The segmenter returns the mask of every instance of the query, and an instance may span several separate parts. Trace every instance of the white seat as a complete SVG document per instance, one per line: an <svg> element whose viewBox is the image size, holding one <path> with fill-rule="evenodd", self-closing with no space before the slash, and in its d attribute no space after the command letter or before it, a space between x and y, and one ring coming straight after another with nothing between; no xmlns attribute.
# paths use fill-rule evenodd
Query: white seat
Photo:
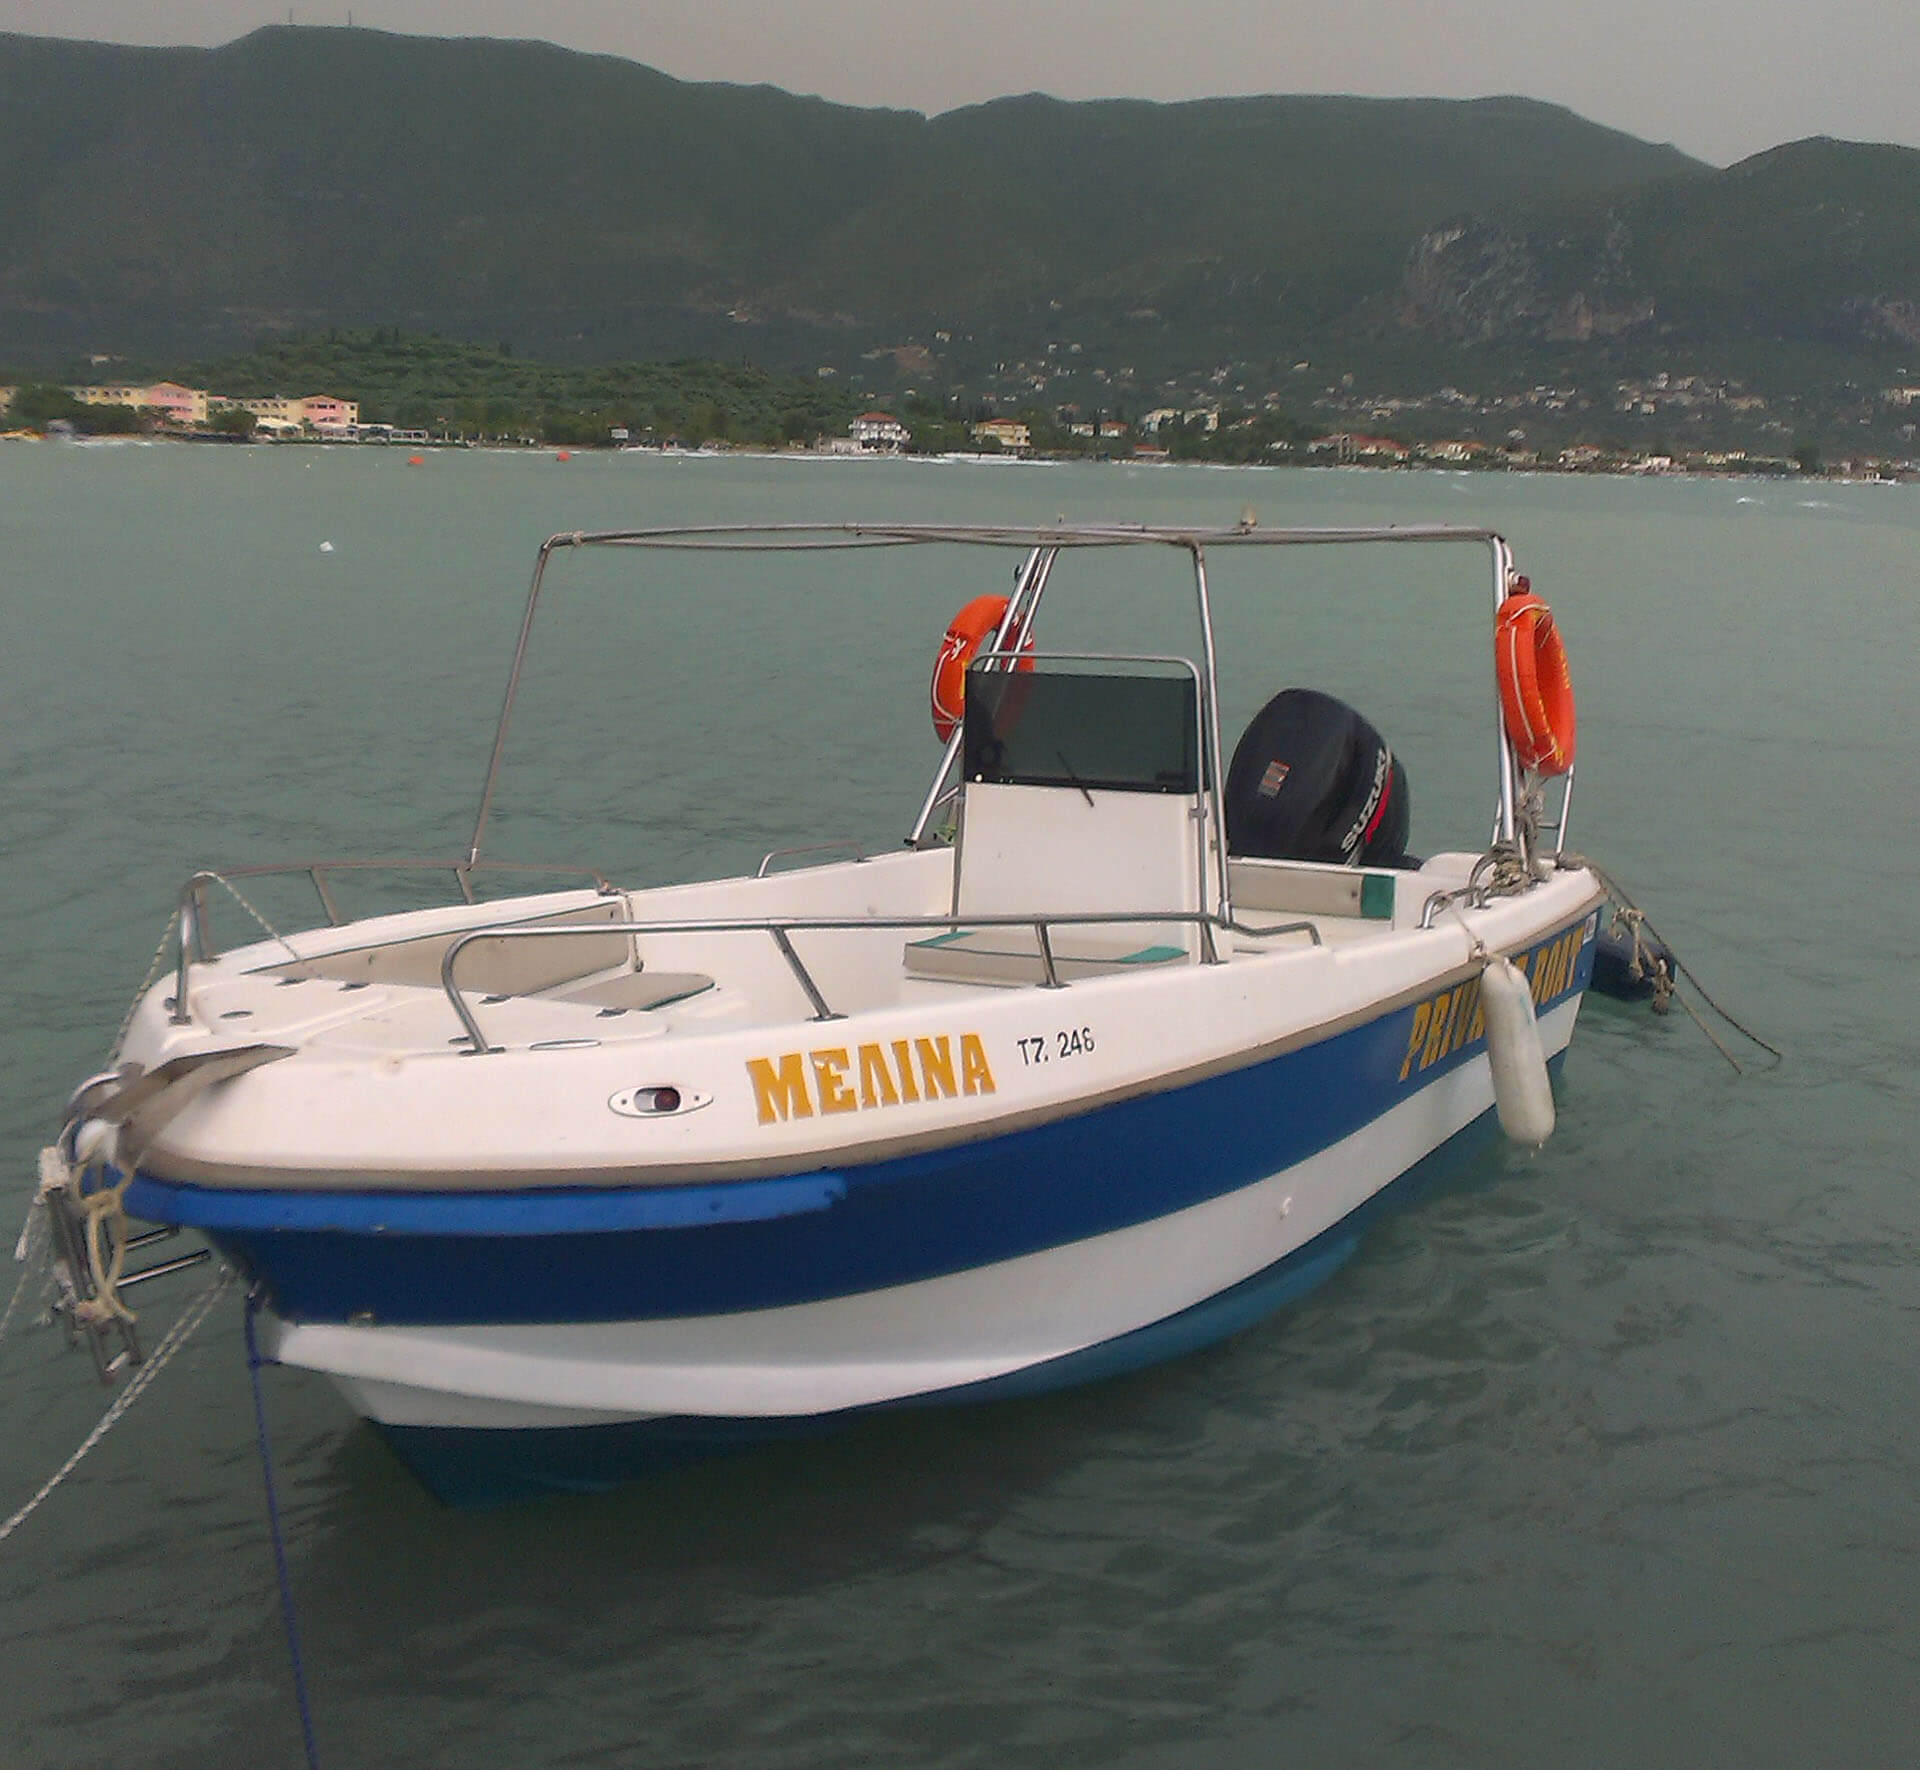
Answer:
<svg viewBox="0 0 1920 1770"><path fill-rule="evenodd" d="M1135 914L1195 915L1202 908L1201 824L1191 794L968 782L962 800L955 873L954 913L961 926L951 933L908 943L904 957L909 976L1007 986L1045 981L1037 937L1030 926L964 927L968 917L1113 915L1113 922L1061 924L1048 930L1060 980L1144 965L1197 962L1200 944L1194 922L1130 919Z"/></svg>
<svg viewBox="0 0 1920 1770"><path fill-rule="evenodd" d="M1190 795L1065 787L969 783L963 796L956 868L956 915L1100 914L1139 911L1194 914L1202 908L1200 832ZM1192 947L1193 925L1148 923L1102 928L1110 939L1133 939L1135 945L1164 941Z"/></svg>

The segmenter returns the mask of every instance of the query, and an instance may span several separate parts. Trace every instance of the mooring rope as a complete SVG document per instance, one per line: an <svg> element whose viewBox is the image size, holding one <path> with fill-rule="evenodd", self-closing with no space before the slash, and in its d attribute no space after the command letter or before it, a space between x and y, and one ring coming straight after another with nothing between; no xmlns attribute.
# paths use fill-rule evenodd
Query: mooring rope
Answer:
<svg viewBox="0 0 1920 1770"><path fill-rule="evenodd" d="M0 1341L4 1339L30 1290L38 1280L45 1294L51 1294L54 1282L43 1258L51 1234L45 1202L37 1195L29 1203L28 1214L16 1245L14 1259L25 1267L0 1319Z"/></svg>
<svg viewBox="0 0 1920 1770"><path fill-rule="evenodd" d="M178 912L172 912L165 920L160 938L142 981L135 991L110 1048L109 1065L117 1061L127 1035L147 994L164 970L168 952L178 937ZM221 886L269 937L280 945L296 963L301 956L282 932L272 924L231 880L220 874L207 874L206 879Z"/></svg>
<svg viewBox="0 0 1920 1770"><path fill-rule="evenodd" d="M1656 1014L1666 1014L1675 995L1676 978L1669 961L1671 954L1649 935L1643 911L1616 903L1609 926L1609 934L1623 934L1631 940L1632 955L1627 968L1627 976L1632 981L1648 980L1652 991L1650 1006ZM1682 1006L1697 1020L1690 1007L1683 1002Z"/></svg>
<svg viewBox="0 0 1920 1770"><path fill-rule="evenodd" d="M1714 998L1691 969L1686 966L1670 943L1665 941L1651 921L1619 883L1592 860L1582 855L1567 853L1557 856L1557 864L1565 869L1585 870L1593 874L1610 897L1627 910L1652 938L1665 947L1678 974L1686 979L1706 1004L1726 1025L1777 1060L1785 1060L1782 1051L1745 1025ZM1739 1066L1721 1044L1709 1034L1710 1039L1738 1072ZM1706 1030L1698 1015L1688 1008L1689 1015Z"/></svg>
<svg viewBox="0 0 1920 1770"><path fill-rule="evenodd" d="M220 885L258 925L270 938L280 944L296 962L301 956L292 946L285 935L264 916L245 894L225 876L216 873L209 876Z"/></svg>
<svg viewBox="0 0 1920 1770"><path fill-rule="evenodd" d="M1708 1024L1686 998L1675 992L1671 992L1673 999L1678 1000L1683 1010L1734 1071L1738 1075L1745 1075L1743 1067L1715 1034Z"/></svg>
<svg viewBox="0 0 1920 1770"><path fill-rule="evenodd" d="M137 1159L128 1157L120 1179L116 1184L100 1183L91 1194L79 1190L85 1179L83 1170L72 1191L84 1219L87 1261L94 1288L94 1295L73 1304L74 1319L88 1326L114 1319L131 1326L138 1318L120 1297L118 1286L124 1271L129 1234L123 1200L137 1170Z"/></svg>
<svg viewBox="0 0 1920 1770"><path fill-rule="evenodd" d="M110 1066L118 1061L124 1042L145 997L164 969L167 952L175 936L174 917L169 915L145 975L131 998L109 1052L107 1061Z"/></svg>
<svg viewBox="0 0 1920 1770"><path fill-rule="evenodd" d="M225 1268L212 1284L180 1315L148 1359L136 1369L104 1415L71 1456L22 1507L0 1526L0 1543L12 1535L72 1473L148 1388L194 1333L233 1280L233 1273Z"/></svg>
<svg viewBox="0 0 1920 1770"><path fill-rule="evenodd" d="M257 1286L248 1291L244 1312L244 1335L267 1512L274 1555L284 1630L290 1659L308 1769L321 1770L300 1643L276 1487L265 1406L259 1372L264 1361L258 1349L255 1320L260 1304L260 1294Z"/></svg>

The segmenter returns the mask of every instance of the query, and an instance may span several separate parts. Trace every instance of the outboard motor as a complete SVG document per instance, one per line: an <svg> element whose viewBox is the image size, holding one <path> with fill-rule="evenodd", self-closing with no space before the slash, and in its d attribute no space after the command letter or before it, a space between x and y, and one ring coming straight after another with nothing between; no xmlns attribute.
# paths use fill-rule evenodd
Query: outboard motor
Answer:
<svg viewBox="0 0 1920 1770"><path fill-rule="evenodd" d="M1332 696L1309 689L1289 688L1274 696L1252 720L1236 746L1227 777L1225 807L1230 853L1251 857L1390 867L1418 865L1405 852L1410 829L1410 794L1405 771L1374 727L1350 706Z"/></svg>

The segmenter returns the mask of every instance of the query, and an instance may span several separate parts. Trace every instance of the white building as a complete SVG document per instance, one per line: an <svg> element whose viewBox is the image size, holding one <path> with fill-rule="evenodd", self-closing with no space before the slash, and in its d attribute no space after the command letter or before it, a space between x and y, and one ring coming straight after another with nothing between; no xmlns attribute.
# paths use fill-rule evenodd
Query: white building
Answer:
<svg viewBox="0 0 1920 1770"><path fill-rule="evenodd" d="M910 431L890 414L874 411L858 416L850 426L851 437L863 450L884 451L897 451L910 440Z"/></svg>

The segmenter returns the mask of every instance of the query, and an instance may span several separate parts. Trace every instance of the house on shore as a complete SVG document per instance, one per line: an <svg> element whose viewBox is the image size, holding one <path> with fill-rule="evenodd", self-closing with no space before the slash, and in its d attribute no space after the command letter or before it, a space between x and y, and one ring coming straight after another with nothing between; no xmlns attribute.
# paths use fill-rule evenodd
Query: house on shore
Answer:
<svg viewBox="0 0 1920 1770"><path fill-rule="evenodd" d="M189 427L205 423L208 411L208 396L205 390L189 388L171 381L164 381L148 387L143 405L159 413L167 424Z"/></svg>
<svg viewBox="0 0 1920 1770"><path fill-rule="evenodd" d="M851 438L864 452L898 452L910 439L911 432L893 416L884 412L872 411L855 418L850 427Z"/></svg>
<svg viewBox="0 0 1920 1770"><path fill-rule="evenodd" d="M976 443L994 445L1004 450L1018 452L1031 449L1030 429L1025 423L1009 419L995 418L972 424L970 435Z"/></svg>
<svg viewBox="0 0 1920 1770"><path fill-rule="evenodd" d="M280 396L238 399L227 402L253 414L261 430L292 434L308 429L345 438L356 435L359 427L359 409L357 403L325 395L313 395L295 398Z"/></svg>
<svg viewBox="0 0 1920 1770"><path fill-rule="evenodd" d="M322 394L296 398L284 396L238 398L169 381L150 384L106 384L70 387L67 391L79 402L95 405L119 405L155 414L170 428L192 429L204 426L214 410L233 406L251 413L262 431L296 435L310 428L321 433L350 436L356 432L360 412L357 403Z"/></svg>
<svg viewBox="0 0 1920 1770"><path fill-rule="evenodd" d="M306 396L301 402L303 423L322 434L351 432L359 425L359 408L356 402L322 394Z"/></svg>
<svg viewBox="0 0 1920 1770"><path fill-rule="evenodd" d="M1366 463L1380 465L1396 465L1405 463L1409 458L1411 449L1393 439L1354 433L1331 433L1312 440L1308 445L1308 454L1324 458L1330 455L1340 464Z"/></svg>
<svg viewBox="0 0 1920 1770"><path fill-rule="evenodd" d="M92 405L115 405L157 413L165 423L189 427L205 423L209 407L209 397L205 390L188 388L171 380L153 384L107 384L70 387L67 391L80 403Z"/></svg>

